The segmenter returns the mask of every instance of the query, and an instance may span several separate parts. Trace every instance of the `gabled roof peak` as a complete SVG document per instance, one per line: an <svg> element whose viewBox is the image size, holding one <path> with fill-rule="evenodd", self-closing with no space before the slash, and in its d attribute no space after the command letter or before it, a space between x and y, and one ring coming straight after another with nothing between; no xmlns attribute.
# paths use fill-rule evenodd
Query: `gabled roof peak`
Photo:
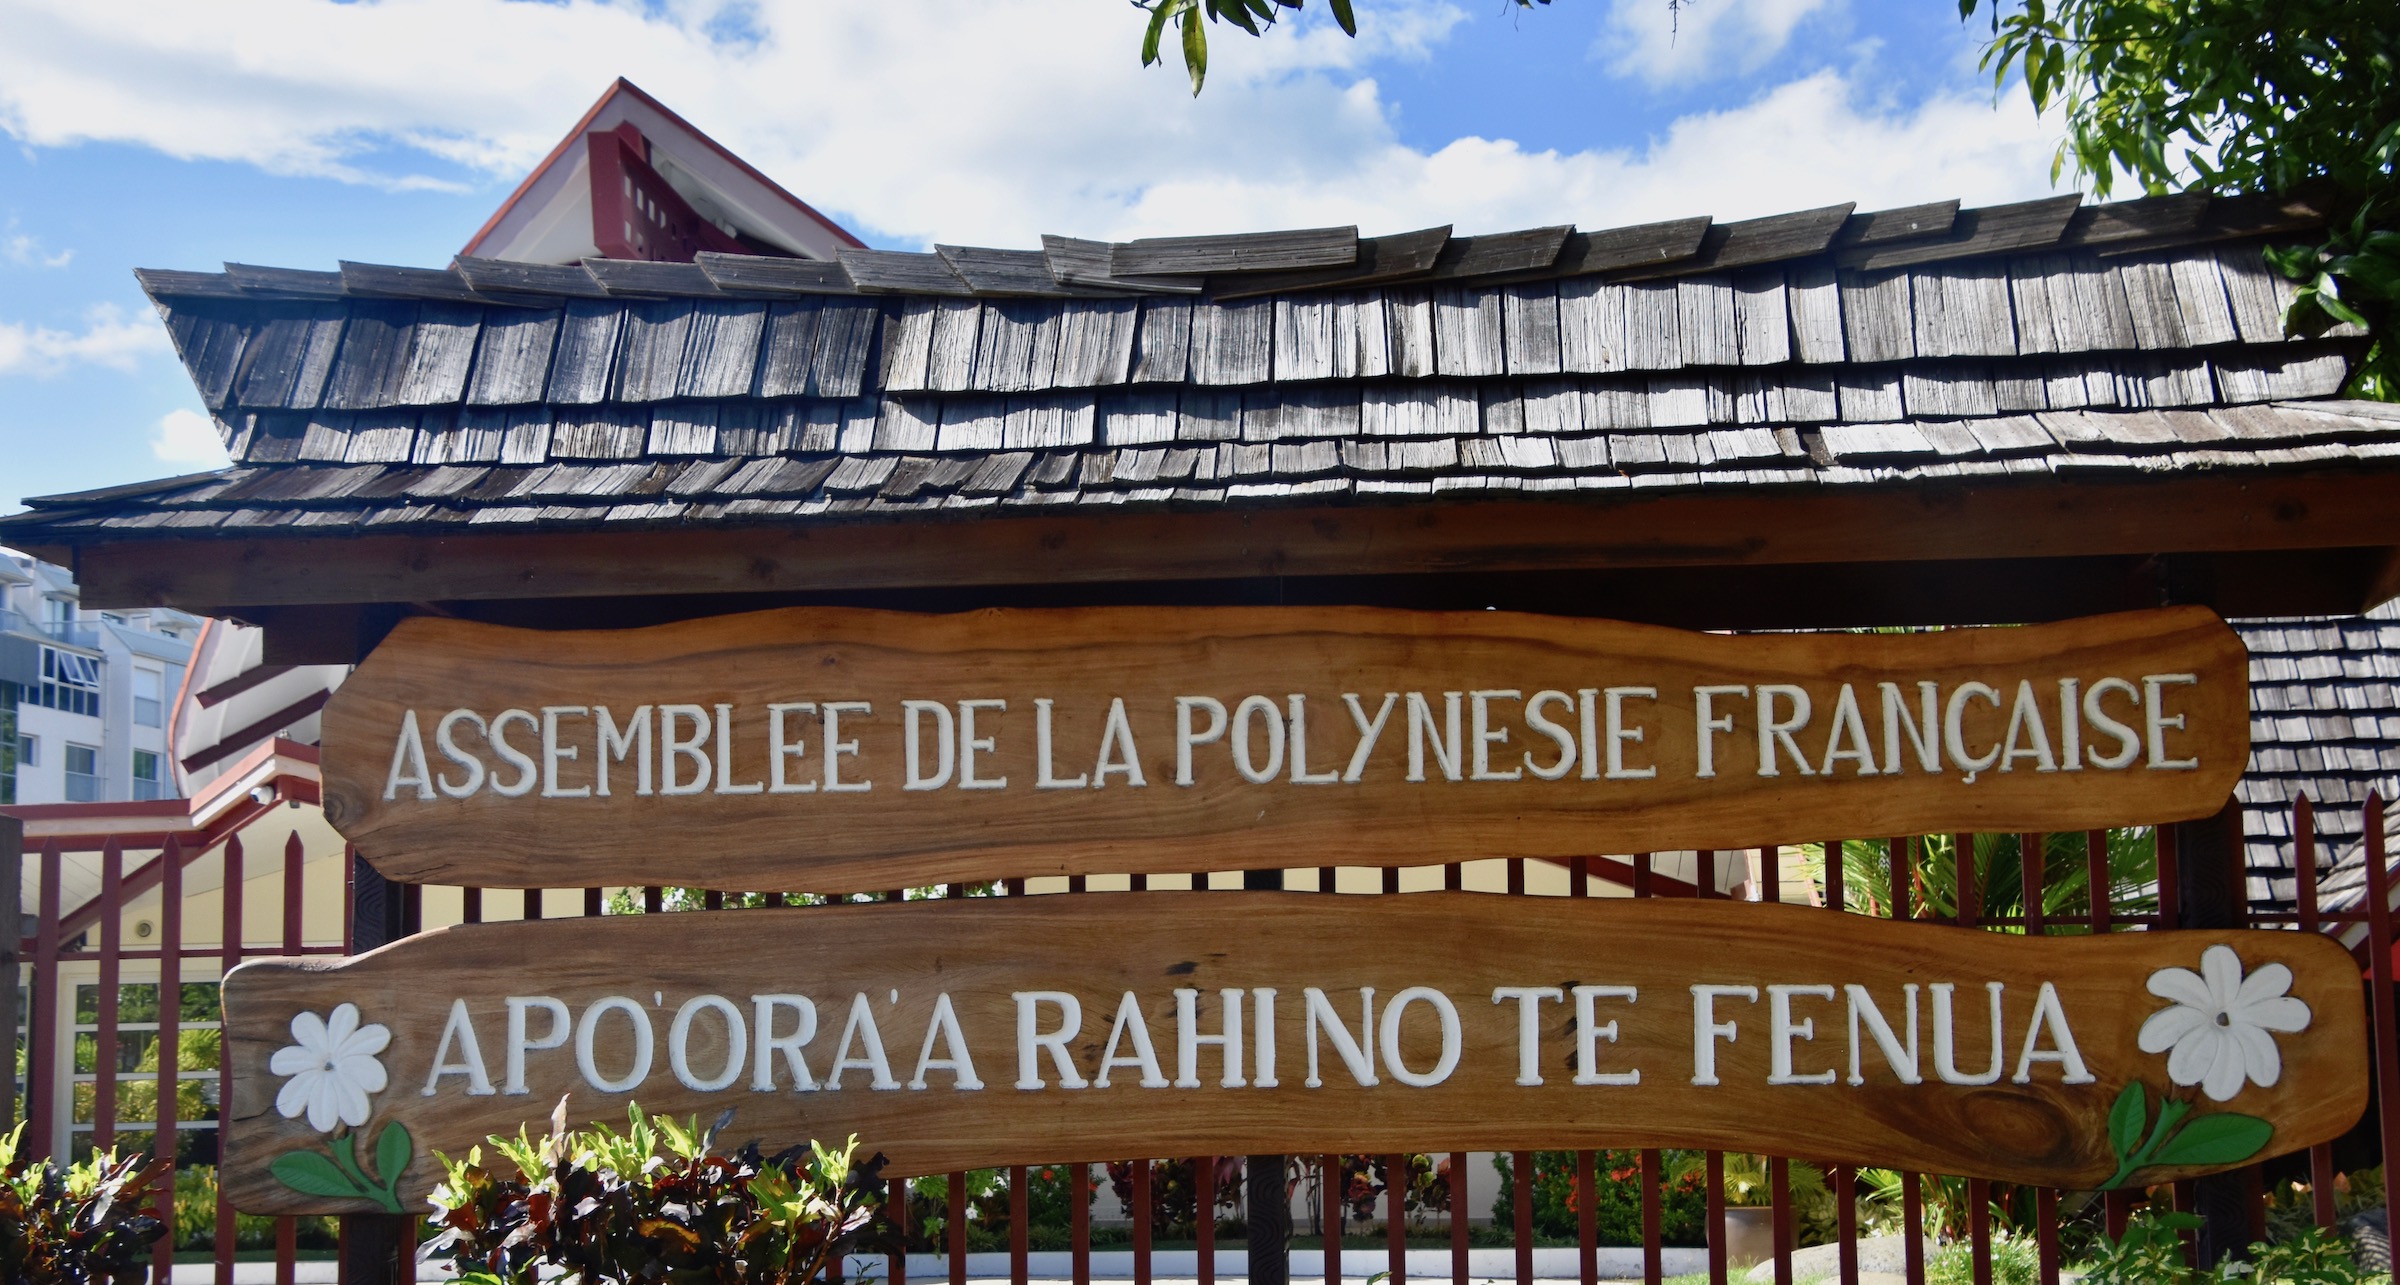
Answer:
<svg viewBox="0 0 2400 1285"><path fill-rule="evenodd" d="M473 237L461 254L542 264L569 264L594 257L686 263L703 251L824 259L864 243L630 82L620 76Z"/></svg>

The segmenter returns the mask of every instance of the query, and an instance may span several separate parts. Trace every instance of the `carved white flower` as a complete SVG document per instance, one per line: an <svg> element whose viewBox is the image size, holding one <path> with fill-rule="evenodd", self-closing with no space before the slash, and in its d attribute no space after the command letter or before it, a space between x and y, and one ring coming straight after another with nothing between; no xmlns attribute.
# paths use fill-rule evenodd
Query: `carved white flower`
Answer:
<svg viewBox="0 0 2400 1285"><path fill-rule="evenodd" d="M386 1088L387 1074L377 1056L389 1045L390 1031L382 1024L362 1024L355 1004L342 1003L326 1019L306 1010L295 1014L290 1026L294 1043L275 1052L269 1066L275 1075L289 1077L277 1095L277 1109L284 1118L295 1118L305 1112L311 1128L329 1134L339 1123L356 1128L366 1123L370 1113L369 1096Z"/></svg>
<svg viewBox="0 0 2400 1285"><path fill-rule="evenodd" d="M2212 1101L2228 1101L2250 1082L2269 1088L2279 1081L2282 1060L2273 1033L2295 1033L2308 1028L2312 1015L2307 1003L2287 994L2293 979L2288 966L2269 962L2245 978L2238 953L2226 945L2212 945L2203 953L2200 972L2171 967L2154 972L2146 985L2149 992L2174 1003L2149 1017L2139 1031L2138 1046L2147 1053L2168 1053L2167 1075L2176 1085L2199 1086Z"/></svg>

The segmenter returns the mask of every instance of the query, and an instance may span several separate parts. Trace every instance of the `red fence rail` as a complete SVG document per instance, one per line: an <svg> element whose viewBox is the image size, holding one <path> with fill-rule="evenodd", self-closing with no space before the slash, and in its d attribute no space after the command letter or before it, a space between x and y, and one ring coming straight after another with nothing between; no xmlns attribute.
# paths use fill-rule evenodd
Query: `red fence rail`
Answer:
<svg viewBox="0 0 2400 1285"><path fill-rule="evenodd" d="M198 1066L184 1036L213 1028L213 1017L187 1016L187 985L205 986L246 958L343 952L348 939L310 942L309 891L351 876L347 852L308 852L296 833L262 862L236 833L188 846L172 835L135 870L136 844L39 842L35 857L38 913L22 966L29 997L25 1097L30 1147L57 1156L110 1146L156 1148L196 1172L214 1162L216 1105L230 1090L221 1065ZM2146 889L2118 889L2108 832L2066 836L2083 860L2058 860L2051 835L1997 836L1906 837L1825 841L1806 887L1787 886L1786 849L1696 853L1691 880L1671 876L1651 854L1574 860L1563 867L1567 896L1593 896L1597 879L1635 896L1715 896L1744 883L1758 900L1810 899L1832 913L1868 913L1979 930L2046 935L2171 929L2180 922L2183 876L2175 831L2155 835L2156 876ZM1594 1285L1606 1276L1599 1216L1602 1153L1572 1152L1573 1270L1542 1270L1535 1176L1548 1153L1513 1153L1508 1208L1486 1231L1472 1226L1468 1154L1433 1153L1440 1207L1413 1271L1409 1256L1411 1156L1385 1155L1380 1265L1393 1284L1433 1277L1443 1241L1452 1282L1496 1274L1477 1260L1476 1241L1494 1241L1520 1283L1556 1275ZM1903 1173L1878 1178L1904 1229L1923 1229L1938 1200L1979 1284L1993 1280L1995 1252L2008 1237L2029 1237L2045 1282L2068 1267L2063 1227L2083 1217L2119 1235L2141 1196L2034 1191L2015 1198L2031 1211L2028 1227L2004 1232L1992 1209L1993 1185ZM2368 803L2364 900L2336 912L2321 904L2312 806L2295 806L2296 910L2250 920L2314 933L2364 928L2358 951L2367 981L2378 1101L2400 1100L2400 1007L2394 1006L2391 896L2380 799ZM473 922L500 915L668 913L685 902L722 909L727 895L651 889L405 890L413 908L439 901L441 919ZM1064 1172L1069 1210L1063 1263L1043 1268L1088 1283L1096 1269L1091 1166L1068 1164L1005 1171L1005 1273L1015 1283L1036 1275L1034 1174ZM1362 1246L1343 1156L1298 1158L1286 1179L1310 1187L1326 1285L1363 1275L1342 1260L1343 1245ZM1645 1149L1607 1178L1637 1187L1640 1243L1623 1269L1655 1284L1673 1273L1664 1222L1673 1176L1665 1153ZM1773 1279L1792 1283L1801 1212L1794 1156L1765 1160ZM1727 1156L1706 1152L1691 1165L1704 1192L1705 1248L1686 1266L1722 1283L1736 1271L1725 1235ZM1832 1201L1837 1280L1855 1284L1862 1274L1862 1171L1836 1167L1822 1171ZM1128 1170L1130 1275L1146 1285L1159 1264L1150 1163L1141 1161ZM1220 1176L1216 1157L1192 1157L1195 1277L1214 1285ZM940 1271L961 1285L983 1266L970 1260L970 1174L948 1174ZM2337 1222L2335 1147L2325 1143L2306 1156L2312 1220L2329 1229ZM895 1239L879 1268L897 1284L926 1265L907 1249L909 1184L896 1183L892 1204ZM242 1224L218 1195L211 1246L216 1281L234 1281ZM273 1279L295 1281L304 1220L272 1221ZM187 941L187 892L213 878L218 898L213 934ZM1557 881L1557 871L1511 860L1493 882L1514 896ZM129 943L123 927L137 890L157 889L152 936ZM94 862L97 890L85 905L66 904L69 858ZM1929 1264L1918 1235L1905 1236L1901 1268L1909 1282L1925 1281ZM2372 1130L2385 1155L2400 1147L2400 1111L2382 1113ZM153 986L154 1022L127 1021L126 997ZM1022 880L992 888L952 886L923 895L1024 895ZM1291 871L1294 881L1331 893L1341 868ZM2245 1191L2253 1226L2263 1223L2265 1187L2253 1169ZM1404 872L1384 868L1362 895L1400 894ZM2050 903L2062 881L2079 876L2091 892L2077 903ZM1440 886L1459 890L1474 881L1465 865L1444 866ZM155 1108L142 1119L124 1119L142 1081ZM1984 861L2003 867L2013 847L2015 879L1999 881ZM161 1280L174 1262L170 1237L155 1262ZM2168 1198L2188 1209L2194 1192L2184 1183ZM1081 892L1093 881L1075 878L1059 896ZM802 899L778 893L758 900L779 905ZM174 1194L159 1212L175 1225ZM1132 878L1134 888L1179 881ZM1987 913L2013 896L2014 911Z"/></svg>

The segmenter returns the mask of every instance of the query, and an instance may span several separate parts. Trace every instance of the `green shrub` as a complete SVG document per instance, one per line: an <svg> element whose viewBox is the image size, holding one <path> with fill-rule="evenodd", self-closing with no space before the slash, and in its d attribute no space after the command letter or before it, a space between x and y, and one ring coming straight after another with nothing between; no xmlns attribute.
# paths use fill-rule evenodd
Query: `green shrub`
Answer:
<svg viewBox="0 0 2400 1285"><path fill-rule="evenodd" d="M62 1170L50 1160L18 1156L23 1124L0 1142L0 1280L45 1282L60 1285L138 1285L146 1278L152 1246L167 1234L167 1227L144 1208L171 1171L170 1163L103 1153Z"/></svg>
<svg viewBox="0 0 2400 1285"><path fill-rule="evenodd" d="M2032 1237L2002 1230L1993 1235L1990 1246L1993 1285L2037 1285L2039 1278L2039 1253L2037 1241ZM1974 1285L1972 1245L1965 1241L1955 1241L1939 1248L1926 1263L1927 1285Z"/></svg>
<svg viewBox="0 0 2400 1285"><path fill-rule="evenodd" d="M2341 1237L2313 1227L2278 1242L2252 1244L2249 1263L2229 1262L2205 1270L2186 1265L2181 1234L2201 1227L2202 1219L2190 1214L2146 1208L2133 1214L2121 1239L2101 1238L2099 1251L2082 1272L2086 1285L2228 1285L2231 1281L2253 1285L2359 1285L2365 1279L2355 1265L2348 1243Z"/></svg>
<svg viewBox="0 0 2400 1285"><path fill-rule="evenodd" d="M178 1251L210 1251L215 1247L218 1222L218 1196L217 1171L213 1166L188 1165L175 1171L174 1243ZM235 1248L240 1249L265 1249L276 1245L276 1217L263 1215L237 1214ZM306 1249L333 1249L338 1243L338 1232L333 1218L301 1215L296 1219L295 1246Z"/></svg>
<svg viewBox="0 0 2400 1285"><path fill-rule="evenodd" d="M564 1101L546 1137L487 1140L517 1174L505 1177L484 1168L481 1146L460 1162L439 1156L447 1177L433 1197L439 1234L419 1251L423 1260L451 1264L462 1285L534 1285L543 1269L560 1269L587 1285L670 1280L698 1285L801 1285L824 1276L881 1208L880 1158L855 1164L856 1139L837 1149L813 1144L768 1157L753 1142L727 1155L712 1150L717 1126L704 1130L630 1107L628 1128L564 1129Z"/></svg>
<svg viewBox="0 0 2400 1285"><path fill-rule="evenodd" d="M1639 1151L1597 1151L1595 1188L1598 1243L1606 1245L1639 1245L1643 1243ZM1580 1232L1575 1187L1575 1151L1541 1151L1533 1153L1533 1222L1536 1239L1573 1243ZM1661 1243L1688 1247L1704 1243L1707 1202L1704 1174L1696 1169L1678 1173L1671 1154L1661 1198ZM1493 1156L1502 1181L1491 1211L1496 1228L1514 1228L1515 1177L1512 1154L1503 1152Z"/></svg>

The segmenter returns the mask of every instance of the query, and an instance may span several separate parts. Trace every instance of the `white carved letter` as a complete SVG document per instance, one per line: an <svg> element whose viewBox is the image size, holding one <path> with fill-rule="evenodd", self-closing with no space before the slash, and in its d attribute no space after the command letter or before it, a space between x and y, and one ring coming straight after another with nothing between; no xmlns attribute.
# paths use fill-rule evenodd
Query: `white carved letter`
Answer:
<svg viewBox="0 0 2400 1285"><path fill-rule="evenodd" d="M435 1096L439 1081L445 1074L464 1074L468 1080L467 1094L480 1096L494 1093L475 1030L464 999L454 1000L438 1043L432 1066L422 1091L423 1096ZM451 1060L454 1043L459 1052L459 1061Z"/></svg>
<svg viewBox="0 0 2400 1285"><path fill-rule="evenodd" d="M1518 1070L1515 1084L1522 1086L1538 1086L1544 1082L1539 1072L1540 1037L1539 1003L1544 1000L1562 1002L1566 993L1559 987L1517 986L1494 988L1492 1002L1498 1004L1514 1001L1518 1004Z"/></svg>
<svg viewBox="0 0 2400 1285"><path fill-rule="evenodd" d="M1068 1045L1080 1034L1082 1014L1079 1000L1072 993L1052 991L1011 992L1016 1006L1019 1075L1014 1087L1028 1092L1046 1087L1040 1075L1039 1054L1047 1049L1063 1088L1083 1088L1087 1083L1074 1064ZM1056 1006L1062 1012L1059 1028L1046 1034L1039 1031L1036 1006L1046 1003Z"/></svg>
<svg viewBox="0 0 2400 1285"><path fill-rule="evenodd" d="M570 1033L571 1018L567 1006L555 997L506 997L507 1023L507 1045L505 1065L505 1093L512 1094L527 1094L525 1053L561 1047ZM527 1012L538 1009L550 1015L551 1023L549 1034L537 1040L529 1037Z"/></svg>
<svg viewBox="0 0 2400 1285"><path fill-rule="evenodd" d="M1452 1001L1440 990L1425 986L1412 986L1398 992L1388 1001L1380 1021L1379 1034L1384 1066L1395 1080L1412 1087L1431 1087L1444 1081L1453 1073L1461 1057L1462 1035L1459 1015ZM1440 1051L1433 1069L1423 1073L1413 1072L1406 1066L1401 1053L1401 1018L1412 1003L1425 1003L1434 1009L1439 1026Z"/></svg>
<svg viewBox="0 0 2400 1285"><path fill-rule="evenodd" d="M388 802L395 800L401 787L412 786L418 799L428 801L435 798L421 732L414 709L406 709L397 734L383 799Z"/></svg>

